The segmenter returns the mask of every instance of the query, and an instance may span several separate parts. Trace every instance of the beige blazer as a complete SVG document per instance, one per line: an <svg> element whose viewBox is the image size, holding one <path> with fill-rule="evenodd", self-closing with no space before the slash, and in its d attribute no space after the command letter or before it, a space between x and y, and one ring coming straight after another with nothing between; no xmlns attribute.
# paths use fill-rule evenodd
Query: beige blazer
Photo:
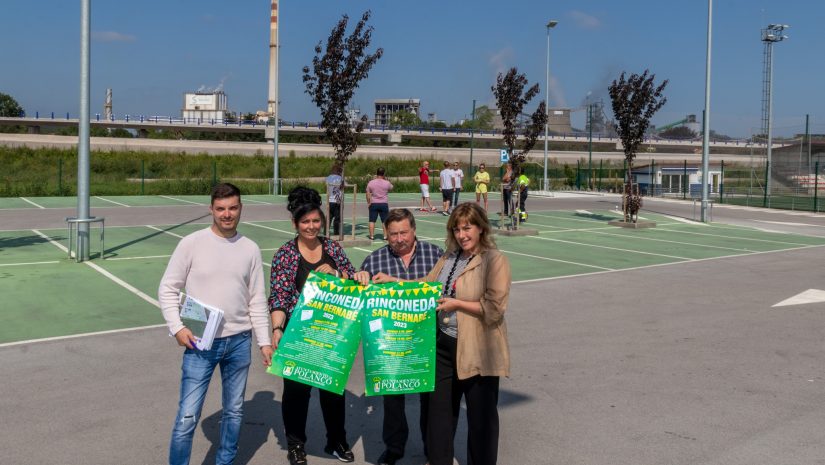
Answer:
<svg viewBox="0 0 825 465"><path fill-rule="evenodd" d="M457 348L457 373L459 379L466 379L476 375L487 376L510 376L510 359L506 326L504 315L507 308L511 281L511 271L508 259L498 249L490 249L473 258L456 280L456 299L467 301L480 302L482 315L474 316L461 311L457 312L458 331ZM427 281L436 281L448 255L444 254L426 278Z"/></svg>

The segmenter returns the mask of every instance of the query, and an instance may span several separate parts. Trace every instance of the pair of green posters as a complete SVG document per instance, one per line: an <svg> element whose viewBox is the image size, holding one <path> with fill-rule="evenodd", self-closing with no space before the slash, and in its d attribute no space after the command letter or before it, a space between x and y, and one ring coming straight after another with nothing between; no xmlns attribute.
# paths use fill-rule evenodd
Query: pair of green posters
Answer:
<svg viewBox="0 0 825 465"><path fill-rule="evenodd" d="M269 369L269 373L340 394L344 391L359 344L363 338L366 396L431 392L434 388L436 313L437 301L441 295L441 283L413 282L361 285L356 282L342 279L324 273L310 273Z"/></svg>

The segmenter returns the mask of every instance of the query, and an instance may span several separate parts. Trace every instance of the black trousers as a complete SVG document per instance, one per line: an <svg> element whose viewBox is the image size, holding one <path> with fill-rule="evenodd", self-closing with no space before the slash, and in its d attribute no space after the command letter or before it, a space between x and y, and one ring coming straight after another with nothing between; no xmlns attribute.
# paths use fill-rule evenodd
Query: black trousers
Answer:
<svg viewBox="0 0 825 465"><path fill-rule="evenodd" d="M462 380L458 379L456 369L456 339L439 332L437 336L435 390L429 395L426 437L427 457L430 465L452 465L454 455L454 438L457 427L462 397L464 397L467 409L468 434L467 445L467 465L495 465L497 461L499 422L497 407L499 388L499 377L485 376L476 376Z"/></svg>
<svg viewBox="0 0 825 465"><path fill-rule="evenodd" d="M519 198L519 208L521 212L526 211L525 205L527 197L528 197L528 190L529 189L525 188L524 189L520 191Z"/></svg>
<svg viewBox="0 0 825 465"><path fill-rule="evenodd" d="M512 190L510 189L504 189L503 191L503 195L502 199L504 206L504 215L509 215L509 211L512 195Z"/></svg>
<svg viewBox="0 0 825 465"><path fill-rule="evenodd" d="M413 395L385 395L383 398L384 412L382 436L386 449L399 456L403 456L405 452L405 448L409 435L409 430L405 410L405 402L407 397L413 398ZM426 441L425 431L427 414L426 413L426 393L419 396L420 402L420 419L419 426L421 433L422 441Z"/></svg>
<svg viewBox="0 0 825 465"><path fill-rule="evenodd" d="M330 229L333 235L339 235L341 226L340 222L341 216L341 204L337 203L329 202L330 220Z"/></svg>
<svg viewBox="0 0 825 465"><path fill-rule="evenodd" d="M284 387L282 399L282 414L288 446L306 443L306 427L309 403L312 386L287 379L284 379ZM322 389L318 389L323 418L326 428L328 445L346 444L345 417L345 397Z"/></svg>

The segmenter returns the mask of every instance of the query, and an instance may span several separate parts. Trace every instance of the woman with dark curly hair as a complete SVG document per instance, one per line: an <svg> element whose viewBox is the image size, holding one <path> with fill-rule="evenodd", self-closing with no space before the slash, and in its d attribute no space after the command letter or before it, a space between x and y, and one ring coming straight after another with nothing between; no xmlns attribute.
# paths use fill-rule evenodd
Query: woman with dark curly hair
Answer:
<svg viewBox="0 0 825 465"><path fill-rule="evenodd" d="M356 279L365 283L370 278L366 272L357 272L338 243L320 235L325 221L319 193L313 189L297 186L288 195L288 206L297 235L285 244L274 254L271 270L269 307L273 330L273 349L277 350L279 342L310 272L315 271L330 274L347 279ZM312 386L285 379L282 400L282 414L288 446L288 457L290 465L300 465L307 464L305 448L307 415ZM344 462L354 462L354 456L346 439L345 422L345 397L325 390L319 390L320 403L327 432L327 443L324 450Z"/></svg>

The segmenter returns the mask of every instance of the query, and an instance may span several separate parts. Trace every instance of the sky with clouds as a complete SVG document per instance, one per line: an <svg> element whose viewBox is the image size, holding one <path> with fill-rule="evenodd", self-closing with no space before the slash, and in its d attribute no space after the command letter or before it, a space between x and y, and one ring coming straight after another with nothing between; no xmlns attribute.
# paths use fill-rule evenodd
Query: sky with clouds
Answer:
<svg viewBox="0 0 825 465"><path fill-rule="evenodd" d="M641 72L648 68L660 79L668 79L667 104L653 119L660 126L694 114L701 118L704 102L707 1L645 0L538 0L486 1L316 0L312 2L280 1L280 99L283 120L316 121L319 113L303 90L301 68L312 61L314 45L325 37L343 13L356 21L365 9L373 10L373 48L381 46L385 53L356 94L353 103L371 117L374 98L421 98L422 116L432 112L449 122L468 117L475 99L479 104L495 105L490 88L498 73L515 66L546 93L547 20L559 20L550 33L550 106L580 109L588 97L608 101L607 85L623 71ZM102 112L106 88L113 88L115 114L180 115L183 92L222 85L232 111L249 112L265 109L267 98L269 23L268 0L144 0L138 3L92 1L92 112ZM825 2L810 0L715 0L713 18L711 127L719 132L743 138L758 130L761 115L762 53L760 29L770 23L790 24L789 39L774 46L774 126L781 136L804 131L805 114L810 114L814 132L825 133L825 64L820 19L825 16ZM78 113L80 0L3 0L4 27L0 31L0 91L14 96L29 113ZM584 111L573 111L573 126L584 127Z"/></svg>

